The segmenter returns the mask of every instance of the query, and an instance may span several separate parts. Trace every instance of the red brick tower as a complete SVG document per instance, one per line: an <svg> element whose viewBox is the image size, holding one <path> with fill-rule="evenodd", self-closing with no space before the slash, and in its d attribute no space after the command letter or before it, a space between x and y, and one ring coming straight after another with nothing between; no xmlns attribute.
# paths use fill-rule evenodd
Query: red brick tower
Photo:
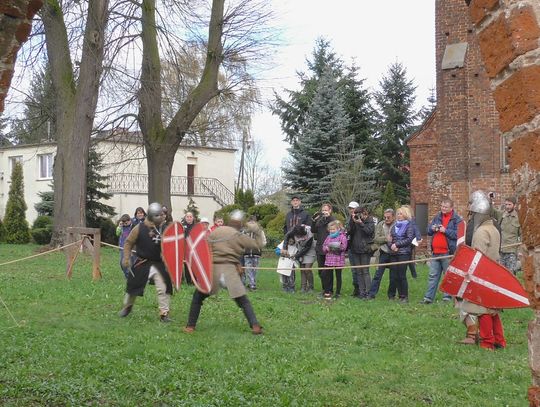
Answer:
<svg viewBox="0 0 540 407"><path fill-rule="evenodd" d="M459 215L465 216L469 193L478 189L496 192L496 205L512 192L506 161L501 152L505 151L499 129L498 115L490 88L490 83L483 65L477 37L470 19L467 4L462 0L436 0L436 54L437 76L437 109L417 132L407 142L410 149L411 171L411 201L421 228L439 209L441 197L448 196L454 200Z"/></svg>

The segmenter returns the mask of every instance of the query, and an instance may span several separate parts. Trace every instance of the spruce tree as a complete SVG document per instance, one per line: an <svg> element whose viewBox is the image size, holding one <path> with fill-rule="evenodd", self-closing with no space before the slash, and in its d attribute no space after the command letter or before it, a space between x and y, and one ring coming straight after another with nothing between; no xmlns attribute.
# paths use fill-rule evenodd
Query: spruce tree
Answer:
<svg viewBox="0 0 540 407"><path fill-rule="evenodd" d="M25 244L30 242L30 237L29 225L26 219L25 214L27 207L24 197L23 167L21 163L16 162L13 167L11 178L11 182L4 220L5 240L7 243L20 244Z"/></svg>
<svg viewBox="0 0 540 407"><path fill-rule="evenodd" d="M347 67L341 58L336 55L328 41L324 39L318 39L312 54L312 59L306 61L308 69L307 73L302 72L298 73L300 90L284 90L287 97L283 98L276 94L272 112L280 118L282 131L285 135L285 139L293 146L302 138L307 125L308 111L313 102L323 73L330 71L336 81L343 96L343 106L348 117L347 133L354 138L355 148L365 149L365 164L371 167L375 161L372 152L372 137L374 130L372 117L373 113L370 102L370 95L364 87L364 80L358 78L359 70L358 66Z"/></svg>
<svg viewBox="0 0 540 407"><path fill-rule="evenodd" d="M113 207L102 203L101 201L110 199L113 195L103 191L109 186L105 183L106 177L101 175L101 173L103 166L101 155L92 147L89 152L87 175L86 202L86 223L88 227L100 228L101 224L100 219L115 215L115 211Z"/></svg>
<svg viewBox="0 0 540 407"><path fill-rule="evenodd" d="M33 206L37 212L39 216L48 216L52 217L54 209L54 195L53 184L50 184L51 190L49 191L44 191L37 193L41 200Z"/></svg>
<svg viewBox="0 0 540 407"><path fill-rule="evenodd" d="M389 68L387 75L383 77L379 84L380 90L375 93L375 99L377 107L377 126L376 143L377 163L380 170L380 186L390 181L394 184L397 198L400 202L409 202L409 151L404 141L416 130L415 123L419 116L414 107L416 86L415 88L413 81L408 79L406 70L401 63L394 63Z"/></svg>
<svg viewBox="0 0 540 407"><path fill-rule="evenodd" d="M338 155L340 151L352 149L354 144L353 139L346 133L350 122L343 106L343 96L339 91L337 82L331 70L327 69L323 74L319 83L314 97L306 116L306 123L301 136L289 150L290 156L290 161L284 171L286 178L285 184L289 186L294 190L302 193L304 203L308 206L317 206L323 201L329 200L332 188L331 175L333 169L337 164Z"/></svg>

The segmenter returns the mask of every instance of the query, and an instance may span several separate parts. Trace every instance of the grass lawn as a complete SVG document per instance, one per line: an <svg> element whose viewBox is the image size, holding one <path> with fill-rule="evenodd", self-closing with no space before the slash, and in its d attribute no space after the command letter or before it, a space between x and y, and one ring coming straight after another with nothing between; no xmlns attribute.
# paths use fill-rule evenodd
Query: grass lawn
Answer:
<svg viewBox="0 0 540 407"><path fill-rule="evenodd" d="M205 302L196 332L190 336L180 332L186 321L193 287L184 287L172 299L171 324L159 323L154 286L149 286L144 297L138 299L132 314L123 320L119 318L125 283L115 250L104 248L102 252L102 281L92 283L90 259L79 255L72 280L66 280L64 256L57 253L0 268L0 296L18 322L18 327L0 303L0 405L5 406L247 406L524 406L530 378L527 356L527 324L533 315L530 309L508 310L502 314L508 345L506 350L490 352L475 347L455 344L464 336L465 330L452 306L441 301L429 306L419 304L426 286L427 266L420 266L418 280L410 280L410 305L401 305L387 300L385 293L389 278L385 275L379 296L369 303L349 297L352 290L350 270L344 272L344 296L328 305L312 295L282 293L276 272L259 271L257 292L248 294L266 334L252 336L242 313L224 291ZM4 245L0 245L0 263L35 253L36 246ZM277 259L269 257L261 265L274 266ZM321 286L316 275L316 289Z"/></svg>

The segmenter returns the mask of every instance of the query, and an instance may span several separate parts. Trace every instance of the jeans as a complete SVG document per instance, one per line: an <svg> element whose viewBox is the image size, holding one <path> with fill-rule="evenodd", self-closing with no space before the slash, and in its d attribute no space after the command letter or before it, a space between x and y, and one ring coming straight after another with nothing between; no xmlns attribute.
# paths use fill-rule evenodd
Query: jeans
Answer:
<svg viewBox="0 0 540 407"><path fill-rule="evenodd" d="M243 281L245 285L245 280L247 277L247 283L250 288L256 288L256 279L257 269L259 265L260 260L260 256L244 256L244 260L245 268L243 275Z"/></svg>
<svg viewBox="0 0 540 407"><path fill-rule="evenodd" d="M368 294L368 290L370 290L371 284L371 278L369 268L365 267L366 268L351 268L352 276L353 286L358 286L359 291L358 296L361 298L365 298ZM351 266L366 265L370 264L371 255L368 253L357 253L349 252L349 258Z"/></svg>
<svg viewBox="0 0 540 407"><path fill-rule="evenodd" d="M445 254L434 254L433 257L434 257L429 263L429 267L428 284L424 299L433 302L435 298L437 289L442 275L445 273L448 267L450 260L449 258L437 259L437 257L448 256ZM448 294L444 294L442 298L452 298Z"/></svg>
<svg viewBox="0 0 540 407"><path fill-rule="evenodd" d="M398 295L400 299L408 299L408 284L407 277L406 273L408 265L406 264L397 264L390 267L390 281L389 294L389 298L394 298L395 294L390 292L391 287L397 290ZM402 262L410 260L410 254L400 254L392 256L392 262Z"/></svg>
<svg viewBox="0 0 540 407"><path fill-rule="evenodd" d="M376 271L370 286L369 290L368 297L374 298L378 292L380 287L381 281L385 271L390 266L379 266ZM388 263L392 261L391 257L388 253L384 253L381 249L378 263ZM393 297L395 296L395 292L392 296Z"/></svg>

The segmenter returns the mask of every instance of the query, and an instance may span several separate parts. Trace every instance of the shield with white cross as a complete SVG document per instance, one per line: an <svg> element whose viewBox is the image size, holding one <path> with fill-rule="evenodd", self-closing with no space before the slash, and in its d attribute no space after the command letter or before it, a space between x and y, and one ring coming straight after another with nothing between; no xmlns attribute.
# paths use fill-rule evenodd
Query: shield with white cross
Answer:
<svg viewBox="0 0 540 407"><path fill-rule="evenodd" d="M498 263L486 256L481 252L463 244L458 247L454 258L450 263L440 286L440 290L453 296L457 296L479 305L489 308L501 309L508 308L521 308L529 306L527 294L517 278L508 270Z"/></svg>
<svg viewBox="0 0 540 407"><path fill-rule="evenodd" d="M185 243L184 230L182 224L179 222L172 222L165 230L162 235L162 239L161 243L162 247L162 258L164 261L172 281L174 287L179 290L181 284L182 278L184 258L185 248Z"/></svg>
<svg viewBox="0 0 540 407"><path fill-rule="evenodd" d="M212 254L207 240L208 232L206 226L202 223L197 223L191 230L188 237L186 239L186 254L185 261L191 276L194 284L199 291L206 294L210 293L212 289Z"/></svg>

